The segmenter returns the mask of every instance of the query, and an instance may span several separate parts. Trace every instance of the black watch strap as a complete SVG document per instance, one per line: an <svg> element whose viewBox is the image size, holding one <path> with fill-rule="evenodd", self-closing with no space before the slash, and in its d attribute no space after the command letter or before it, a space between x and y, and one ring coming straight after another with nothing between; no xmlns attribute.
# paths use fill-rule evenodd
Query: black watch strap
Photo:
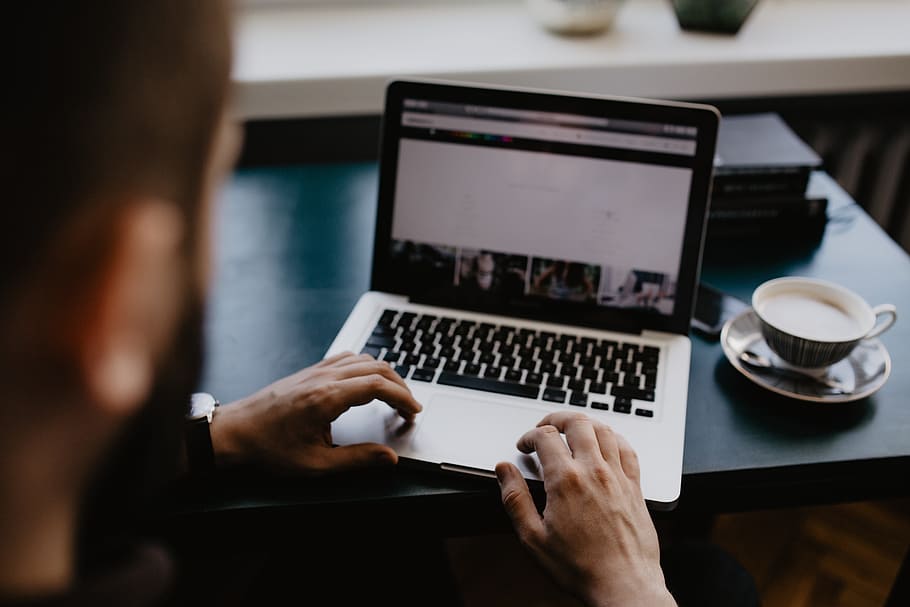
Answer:
<svg viewBox="0 0 910 607"><path fill-rule="evenodd" d="M214 452L211 438L210 423L206 417L198 419L190 419L186 420L185 435L186 452L189 470L192 475L209 475L215 470L214 459Z"/></svg>
<svg viewBox="0 0 910 607"><path fill-rule="evenodd" d="M190 408L185 421L185 439L186 453L189 472L195 476L203 476L211 474L215 468L214 452L212 442L210 425L215 409L219 403L212 395L205 393L192 394Z"/></svg>

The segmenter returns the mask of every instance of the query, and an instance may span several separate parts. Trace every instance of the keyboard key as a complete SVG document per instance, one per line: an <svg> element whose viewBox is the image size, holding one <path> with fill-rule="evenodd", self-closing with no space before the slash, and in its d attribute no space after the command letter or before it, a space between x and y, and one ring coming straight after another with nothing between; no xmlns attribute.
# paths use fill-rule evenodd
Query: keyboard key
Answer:
<svg viewBox="0 0 910 607"><path fill-rule="evenodd" d="M570 396L569 403L570 405L586 407L588 403L588 394L580 391L573 391Z"/></svg>
<svg viewBox="0 0 910 607"><path fill-rule="evenodd" d="M502 372L502 368L497 366L488 366L484 372L484 377L493 378L498 380Z"/></svg>
<svg viewBox="0 0 910 607"><path fill-rule="evenodd" d="M606 394L607 388L606 383L602 382L591 382L589 389L590 392L598 394Z"/></svg>
<svg viewBox="0 0 910 607"><path fill-rule="evenodd" d="M367 345L361 351L362 354L367 354L375 358L378 357L382 349L379 347Z"/></svg>
<svg viewBox="0 0 910 607"><path fill-rule="evenodd" d="M393 350L389 350L383 355L382 359L388 362L396 363L401 356L401 352Z"/></svg>
<svg viewBox="0 0 910 607"><path fill-rule="evenodd" d="M637 369L637 363L625 362L620 364L619 371L629 374L634 374Z"/></svg>
<svg viewBox="0 0 910 607"><path fill-rule="evenodd" d="M604 410L609 410L609 404L605 402L599 401L594 401L590 404L593 409Z"/></svg>
<svg viewBox="0 0 910 607"><path fill-rule="evenodd" d="M460 369L461 361L455 360L448 360L444 366L444 370L448 372L453 372L457 373Z"/></svg>
<svg viewBox="0 0 910 607"><path fill-rule="evenodd" d="M565 377L558 375L550 375L547 380L546 385L552 388L562 388L565 384Z"/></svg>
<svg viewBox="0 0 910 607"><path fill-rule="evenodd" d="M539 391L539 387L509 382L504 382L496 380L456 374L447 372L442 372L437 382L439 385L448 385L489 392L522 397L536 399Z"/></svg>
<svg viewBox="0 0 910 607"><path fill-rule="evenodd" d="M515 354L523 359L534 359L534 348L530 347L519 347L515 349Z"/></svg>
<svg viewBox="0 0 910 607"><path fill-rule="evenodd" d="M524 383L528 384L539 385L543 384L543 376L538 373L532 373L528 372L525 377Z"/></svg>
<svg viewBox="0 0 910 607"><path fill-rule="evenodd" d="M611 394L618 397L623 397L631 399L650 401L654 401L655 399L654 391L650 389L642 389L631 386L614 386L611 390Z"/></svg>
<svg viewBox="0 0 910 607"><path fill-rule="evenodd" d="M404 364L416 366L420 363L421 356L417 354L411 353L404 357L402 363Z"/></svg>
<svg viewBox="0 0 910 607"><path fill-rule="evenodd" d="M631 403L630 399L623 397L617 397L614 402L613 411L626 414L631 413Z"/></svg>
<svg viewBox="0 0 910 607"><path fill-rule="evenodd" d="M397 329L385 325L377 324L372 333L373 336L393 336L397 333Z"/></svg>
<svg viewBox="0 0 910 607"><path fill-rule="evenodd" d="M654 416L654 412L652 410L644 409L640 409L640 408L635 410L635 414L638 416L644 417L651 418Z"/></svg>
<svg viewBox="0 0 910 607"><path fill-rule="evenodd" d="M436 370L441 364L441 360L437 358L429 357L424 360L422 367Z"/></svg>
<svg viewBox="0 0 910 607"><path fill-rule="evenodd" d="M531 372L535 370L537 363L536 361L530 358L523 358L517 368Z"/></svg>
<svg viewBox="0 0 910 607"><path fill-rule="evenodd" d="M585 380L570 380L568 383L568 387L570 390L583 392L585 389Z"/></svg>
<svg viewBox="0 0 910 607"><path fill-rule="evenodd" d="M643 353L635 353L633 356L633 360L641 363L648 366L657 366L659 360L659 356L655 354L651 355Z"/></svg>
<svg viewBox="0 0 910 607"><path fill-rule="evenodd" d="M397 314L397 312L393 310L385 310L380 317L378 324L387 327L391 326Z"/></svg>
<svg viewBox="0 0 910 607"><path fill-rule="evenodd" d="M564 390L553 388L546 388L543 393L543 400L551 402L564 403L566 398L566 393Z"/></svg>
<svg viewBox="0 0 910 607"><path fill-rule="evenodd" d="M521 381L522 375L521 370L511 369L506 370L504 380L509 381L517 382Z"/></svg>
<svg viewBox="0 0 910 607"><path fill-rule="evenodd" d="M435 375L435 370L431 369L422 368L418 368L413 371L411 378L413 380L431 382Z"/></svg>
<svg viewBox="0 0 910 607"><path fill-rule="evenodd" d="M394 368L395 372L402 378L406 378L412 367L405 365L396 365Z"/></svg>
<svg viewBox="0 0 910 607"><path fill-rule="evenodd" d="M463 371L464 375L475 376L479 376L481 369L480 364L474 363L467 363Z"/></svg>

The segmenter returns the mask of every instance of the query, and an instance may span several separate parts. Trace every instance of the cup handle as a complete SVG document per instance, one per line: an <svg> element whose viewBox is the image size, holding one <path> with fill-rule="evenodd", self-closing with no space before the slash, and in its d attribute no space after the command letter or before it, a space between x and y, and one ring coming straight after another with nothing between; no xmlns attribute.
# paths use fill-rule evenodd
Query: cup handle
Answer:
<svg viewBox="0 0 910 607"><path fill-rule="evenodd" d="M876 325L867 333L863 339L871 339L880 335L890 328L895 322L897 317L896 308L893 304L881 304L874 307L872 311L876 318ZM889 317L883 322L878 325L878 316L886 315Z"/></svg>

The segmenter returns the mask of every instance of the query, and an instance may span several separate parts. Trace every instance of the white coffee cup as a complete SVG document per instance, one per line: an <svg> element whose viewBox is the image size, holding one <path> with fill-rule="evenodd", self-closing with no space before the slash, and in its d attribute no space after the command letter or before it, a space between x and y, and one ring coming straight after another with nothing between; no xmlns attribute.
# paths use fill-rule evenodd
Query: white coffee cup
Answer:
<svg viewBox="0 0 910 607"><path fill-rule="evenodd" d="M896 307L888 303L872 307L859 295L842 286L822 280L800 277L784 277L765 282L753 292L752 306L760 321L762 334L770 348L785 362L798 367L813 369L827 367L847 357L861 341L877 337L893 325L896 320Z"/></svg>
<svg viewBox="0 0 910 607"><path fill-rule="evenodd" d="M593 34L607 29L612 23L617 12L624 0L526 0L528 8L538 21L551 31L564 34Z"/></svg>

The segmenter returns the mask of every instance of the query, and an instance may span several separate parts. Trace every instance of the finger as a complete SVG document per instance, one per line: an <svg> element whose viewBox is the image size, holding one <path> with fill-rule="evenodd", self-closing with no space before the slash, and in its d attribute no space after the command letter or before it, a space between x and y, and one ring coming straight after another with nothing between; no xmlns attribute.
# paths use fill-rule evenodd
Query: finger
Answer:
<svg viewBox="0 0 910 607"><path fill-rule="evenodd" d="M502 503L507 514L511 520L520 540L524 543L532 545L537 544L544 531L542 519L532 499L527 483L518 470L513 464L502 462L495 466L496 475L500 486Z"/></svg>
<svg viewBox="0 0 910 607"><path fill-rule="evenodd" d="M617 433L613 433L618 445L621 467L626 476L640 486L640 467L637 454L625 437Z"/></svg>
<svg viewBox="0 0 910 607"><path fill-rule="evenodd" d="M353 352L349 351L345 351L334 355L330 357L325 358L321 361L313 366L313 368L317 368L321 367L330 366L335 364L344 359L356 356Z"/></svg>
<svg viewBox="0 0 910 607"><path fill-rule="evenodd" d="M275 382L275 386L290 386L299 383L312 375L314 371L318 371L332 366L343 360L355 357L354 353L349 351L345 351L326 358L315 364L309 367L304 368L294 373Z"/></svg>
<svg viewBox="0 0 910 607"><path fill-rule="evenodd" d="M376 374L380 375L404 387L408 387L405 381L392 368L388 363L371 359L366 361L360 361L334 368L333 370L335 379L345 379Z"/></svg>
<svg viewBox="0 0 910 607"><path fill-rule="evenodd" d="M594 430L597 437L601 453L604 459L612 466L618 470L621 470L621 461L616 433L608 426L599 422L594 425Z"/></svg>
<svg viewBox="0 0 910 607"><path fill-rule="evenodd" d="M322 464L325 471L341 471L380 465L391 465L397 463L398 457L394 450L387 446L374 443L362 443L347 446L325 449Z"/></svg>
<svg viewBox="0 0 910 607"><path fill-rule="evenodd" d="M572 458L568 448L557 429L551 425L545 425L533 429L524 434L518 441L517 448L524 453L537 453L545 476L548 470L558 470L570 465Z"/></svg>
<svg viewBox="0 0 910 607"><path fill-rule="evenodd" d="M336 368L342 367L354 364L360 364L366 362L379 362L376 358L368 354L359 354L343 358L334 363L331 367ZM388 366L388 362L384 364Z"/></svg>
<svg viewBox="0 0 910 607"><path fill-rule="evenodd" d="M379 374L365 376L353 377L328 383L324 387L325 392L324 397L320 399L328 409L329 416L332 421L351 407L367 404L377 399L385 402L399 413L404 419L411 419L422 410L422 406L415 400L409 389Z"/></svg>
<svg viewBox="0 0 910 607"><path fill-rule="evenodd" d="M587 416L581 413L570 411L561 411L546 415L537 426L551 425L566 435L566 441L573 455L577 459L589 461L602 458L597 438L595 434L592 420Z"/></svg>

